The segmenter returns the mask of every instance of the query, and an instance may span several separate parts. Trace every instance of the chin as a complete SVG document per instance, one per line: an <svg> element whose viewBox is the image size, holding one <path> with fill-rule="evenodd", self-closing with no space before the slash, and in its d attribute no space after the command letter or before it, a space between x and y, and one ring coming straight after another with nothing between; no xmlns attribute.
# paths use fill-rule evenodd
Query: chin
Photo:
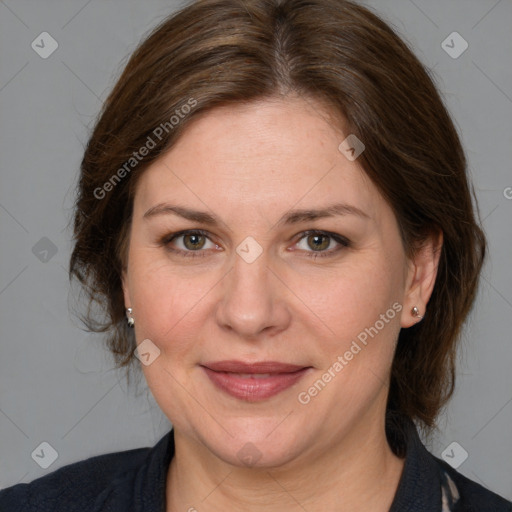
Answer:
<svg viewBox="0 0 512 512"><path fill-rule="evenodd" d="M277 468L282 467L288 464L296 458L298 447L292 443L285 444L268 441L253 442L242 439L236 439L236 441L229 444L230 445L211 446L211 451L218 457L227 463L239 468L266 469Z"/></svg>
<svg viewBox="0 0 512 512"><path fill-rule="evenodd" d="M285 425L289 418L282 422L282 417L278 422L275 418L261 417L241 418L223 422L222 427L217 424L213 425L204 425L196 430L196 434L200 439L201 443L212 453L225 462L237 467L262 468L266 469L284 466L294 460L301 453L301 444L304 444L304 451L310 445L302 429L289 424Z"/></svg>

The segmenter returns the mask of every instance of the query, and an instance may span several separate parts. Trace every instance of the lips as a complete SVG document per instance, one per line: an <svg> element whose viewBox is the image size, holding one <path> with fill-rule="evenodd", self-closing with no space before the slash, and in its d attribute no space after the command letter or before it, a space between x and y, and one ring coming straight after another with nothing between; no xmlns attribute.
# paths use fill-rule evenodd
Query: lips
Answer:
<svg viewBox="0 0 512 512"><path fill-rule="evenodd" d="M251 363L247 363L240 361L231 360L227 361L209 362L202 365L214 371L221 372L256 374L262 374L291 373L302 369L305 367L296 365L271 361L267 361Z"/></svg>
<svg viewBox="0 0 512 512"><path fill-rule="evenodd" d="M267 399L291 387L303 377L311 368L290 364L271 361L267 361L252 363L231 360L227 361L207 362L201 366L210 380L217 388L233 397L247 401L253 402Z"/></svg>

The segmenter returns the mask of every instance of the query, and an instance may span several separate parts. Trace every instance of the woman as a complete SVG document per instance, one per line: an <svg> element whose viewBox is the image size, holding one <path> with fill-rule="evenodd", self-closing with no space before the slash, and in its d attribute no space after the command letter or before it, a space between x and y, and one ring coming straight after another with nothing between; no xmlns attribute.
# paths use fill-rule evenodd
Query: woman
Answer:
<svg viewBox="0 0 512 512"><path fill-rule="evenodd" d="M456 341L475 297L486 241L475 219L463 150L453 125L427 72L390 28L365 8L343 0L250 0L206 0L189 5L157 27L134 53L104 106L83 156L76 208L70 272L106 311L104 324L110 349L122 367L139 360L150 390L174 428L154 447L104 455L66 466L39 480L0 491L0 510L182 511L259 510L356 511L512 511L511 503L471 481L425 450L414 423L428 431L453 391Z"/></svg>

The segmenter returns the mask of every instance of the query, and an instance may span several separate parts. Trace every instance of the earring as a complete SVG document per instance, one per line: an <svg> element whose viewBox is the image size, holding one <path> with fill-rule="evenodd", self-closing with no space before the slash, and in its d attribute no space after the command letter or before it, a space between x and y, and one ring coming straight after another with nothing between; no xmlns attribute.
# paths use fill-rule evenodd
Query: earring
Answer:
<svg viewBox="0 0 512 512"><path fill-rule="evenodd" d="M134 327L134 323L135 323L134 319L132 316L132 309L131 307L126 309L126 314L128 326L132 328Z"/></svg>
<svg viewBox="0 0 512 512"><path fill-rule="evenodd" d="M417 307L415 305L411 310L411 315L420 320L424 319L423 318L423 316L419 315L419 311Z"/></svg>

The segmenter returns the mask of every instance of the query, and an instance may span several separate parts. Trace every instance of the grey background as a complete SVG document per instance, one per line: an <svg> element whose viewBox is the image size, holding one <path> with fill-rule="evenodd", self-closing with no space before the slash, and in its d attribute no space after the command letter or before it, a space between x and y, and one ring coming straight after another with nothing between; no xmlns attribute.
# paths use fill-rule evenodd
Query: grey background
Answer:
<svg viewBox="0 0 512 512"><path fill-rule="evenodd" d="M32 480L67 464L100 454L154 444L171 426L143 383L128 387L101 345L101 336L87 334L69 312L67 264L70 251L69 223L75 180L88 132L125 59L134 49L142 36L179 4L170 1L100 0L78 1L0 0L0 242L0 488ZM512 0L479 0L374 0L368 2L409 41L418 56L432 71L461 132L479 200L482 219L489 240L490 252L475 310L465 330L461 350L456 394L441 418L439 430L426 442L437 457L455 440L469 455L458 471L512 500L512 322L511 225L512 203L512 93ZM31 48L31 42L45 30L58 42L58 49L45 60ZM470 46L457 60L448 55L440 44L454 31L458 31ZM41 468L30 456L44 440L58 452L58 457L48 469Z"/></svg>

